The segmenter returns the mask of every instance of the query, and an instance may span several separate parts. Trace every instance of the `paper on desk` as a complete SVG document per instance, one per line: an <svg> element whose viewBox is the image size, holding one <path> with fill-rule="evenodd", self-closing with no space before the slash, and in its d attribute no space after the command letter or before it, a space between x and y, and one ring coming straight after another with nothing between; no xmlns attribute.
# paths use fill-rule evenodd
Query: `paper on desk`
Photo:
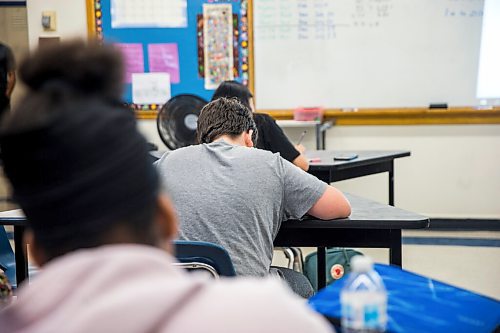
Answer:
<svg viewBox="0 0 500 333"><path fill-rule="evenodd" d="M132 101L136 104L163 104L169 100L171 96L170 83L170 75L167 73L134 73L132 76Z"/></svg>

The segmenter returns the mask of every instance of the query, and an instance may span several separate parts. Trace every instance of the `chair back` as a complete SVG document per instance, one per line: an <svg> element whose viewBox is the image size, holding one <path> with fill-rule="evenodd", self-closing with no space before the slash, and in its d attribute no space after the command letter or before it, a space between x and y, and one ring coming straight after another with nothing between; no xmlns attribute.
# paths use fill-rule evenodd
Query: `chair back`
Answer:
<svg viewBox="0 0 500 333"><path fill-rule="evenodd" d="M179 262L179 266L189 269L202 269L207 271L216 278L221 276L231 277L236 275L231 259L227 251L223 247L213 243L197 241L189 241L178 240L174 241L175 251L175 256Z"/></svg>
<svg viewBox="0 0 500 333"><path fill-rule="evenodd" d="M16 269L15 256L11 246L5 230L3 226L0 226L0 267L5 273L11 285L14 287L16 286Z"/></svg>

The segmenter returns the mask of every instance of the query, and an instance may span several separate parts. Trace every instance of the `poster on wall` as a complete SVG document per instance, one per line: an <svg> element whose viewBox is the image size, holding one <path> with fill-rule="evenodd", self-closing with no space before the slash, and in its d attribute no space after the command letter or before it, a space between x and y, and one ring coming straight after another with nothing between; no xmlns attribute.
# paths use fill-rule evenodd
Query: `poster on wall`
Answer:
<svg viewBox="0 0 500 333"><path fill-rule="evenodd" d="M148 56L149 72L165 72L170 74L170 78L171 82L175 84L180 82L180 74L178 50L178 45L175 43L161 43L157 44L148 44Z"/></svg>
<svg viewBox="0 0 500 333"><path fill-rule="evenodd" d="M111 0L111 24L112 28L129 28L150 27L173 28L183 28L187 27L187 0Z"/></svg>
<svg viewBox="0 0 500 333"><path fill-rule="evenodd" d="M203 4L203 29L205 72L205 89L216 89L222 81L234 79L233 67L234 63L233 58L233 36L232 7L230 4Z"/></svg>
<svg viewBox="0 0 500 333"><path fill-rule="evenodd" d="M170 75L167 73L134 73L132 76L132 102L138 104L164 104L170 99L171 95Z"/></svg>
<svg viewBox="0 0 500 333"><path fill-rule="evenodd" d="M143 47L141 43L115 43L114 46L118 48L121 52L123 56L125 65L125 83L132 83L132 73L144 73L144 60Z"/></svg>

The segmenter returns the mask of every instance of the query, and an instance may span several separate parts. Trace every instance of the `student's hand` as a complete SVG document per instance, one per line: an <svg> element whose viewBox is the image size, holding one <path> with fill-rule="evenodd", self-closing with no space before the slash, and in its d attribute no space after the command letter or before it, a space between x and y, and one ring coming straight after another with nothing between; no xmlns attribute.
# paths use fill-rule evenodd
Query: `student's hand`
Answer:
<svg viewBox="0 0 500 333"><path fill-rule="evenodd" d="M295 147L300 154L304 154L306 150L306 148L301 144L297 144L299 145L295 145Z"/></svg>

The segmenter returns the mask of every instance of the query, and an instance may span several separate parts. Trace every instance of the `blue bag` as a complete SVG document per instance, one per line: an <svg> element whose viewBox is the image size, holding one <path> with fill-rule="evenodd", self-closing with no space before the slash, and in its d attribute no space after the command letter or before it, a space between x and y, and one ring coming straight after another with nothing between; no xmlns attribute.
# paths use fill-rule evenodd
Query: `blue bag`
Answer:
<svg viewBox="0 0 500 333"><path fill-rule="evenodd" d="M382 277L388 293L388 321L387 332L426 333L440 332L458 333L462 332L487 333L496 332L500 327L500 302L496 300L406 271L394 266L376 264L375 269ZM324 288L309 300L309 305L328 319L338 328L340 324L340 291L347 279L342 279L337 282Z"/></svg>

